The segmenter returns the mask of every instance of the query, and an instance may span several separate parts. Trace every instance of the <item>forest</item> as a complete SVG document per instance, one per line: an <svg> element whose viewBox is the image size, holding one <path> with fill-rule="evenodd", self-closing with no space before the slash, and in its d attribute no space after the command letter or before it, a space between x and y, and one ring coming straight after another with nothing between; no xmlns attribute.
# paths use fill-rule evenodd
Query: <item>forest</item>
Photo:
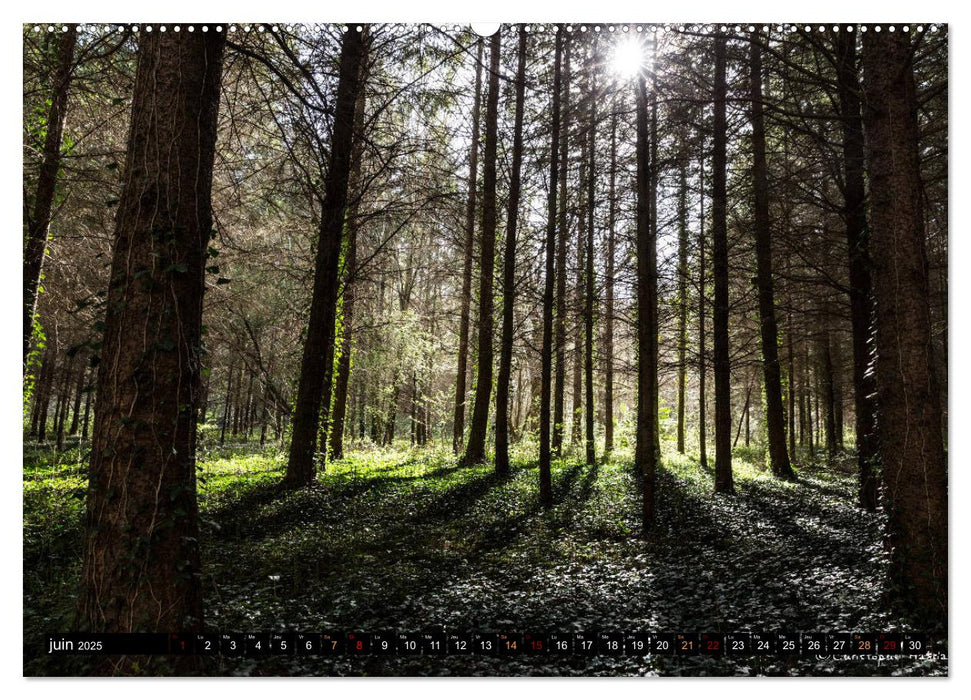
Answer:
<svg viewBox="0 0 971 700"><path fill-rule="evenodd" d="M948 675L948 25L505 24L488 34L454 24L23 24L23 574L24 675L53 675ZM882 658L825 656L489 655L48 656L42 647L47 633L374 632L381 631L920 633L944 654Z"/></svg>

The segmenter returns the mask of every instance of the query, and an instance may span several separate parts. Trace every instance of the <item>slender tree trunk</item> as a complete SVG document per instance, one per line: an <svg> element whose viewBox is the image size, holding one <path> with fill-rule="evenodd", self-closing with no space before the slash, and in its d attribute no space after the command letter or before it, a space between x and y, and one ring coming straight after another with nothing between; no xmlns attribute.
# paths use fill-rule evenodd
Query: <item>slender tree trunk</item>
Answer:
<svg viewBox="0 0 971 700"><path fill-rule="evenodd" d="M651 235L650 169L648 145L648 111L645 78L638 75L636 82L637 175L636 180L637 204L636 234L637 278L636 292L637 324L637 409L635 459L642 483L642 527L645 534L651 531L655 524L655 477L657 456L654 446L654 429L657 407L653 391L657 369L652 337L655 313L652 303L657 298L651 294L651 286L656 284L656 270L651 270L651 263L656 260L651 249L655 247L655 241Z"/></svg>
<svg viewBox="0 0 971 700"><path fill-rule="evenodd" d="M688 295L688 197L687 159L685 153L681 157L679 172L678 216L679 223L678 236L678 326L677 334L678 350L678 368L677 383L678 387L677 410L677 449L680 454L685 454L685 420L687 373L687 346L688 336L687 321L689 300Z"/></svg>
<svg viewBox="0 0 971 700"><path fill-rule="evenodd" d="M77 606L78 628L102 632L161 632L201 630L203 614L196 487L196 415L202 356L202 317L207 245L212 235L211 189L225 32L140 34L125 173L126 177L118 209L99 375L82 556L81 591Z"/></svg>
<svg viewBox="0 0 971 700"><path fill-rule="evenodd" d="M88 385L85 391L85 397L81 433L81 441L86 442L88 438L90 415L92 400L92 394L95 392L93 386Z"/></svg>
<svg viewBox="0 0 971 700"><path fill-rule="evenodd" d="M872 511L877 507L877 463L875 373L868 371L873 355L873 296L870 272L869 233L866 220L864 176L864 140L860 101L860 90L856 51L856 34L844 30L835 34L836 42L839 98L843 147L844 185L844 218L848 246L851 317L853 349L853 375L856 443L859 484L858 497L861 508Z"/></svg>
<svg viewBox="0 0 971 700"><path fill-rule="evenodd" d="M75 390L72 414L71 422L68 432L69 435L76 435L78 431L80 420L81 405L87 367L82 358L79 358L80 370L79 369Z"/></svg>
<svg viewBox="0 0 971 700"><path fill-rule="evenodd" d="M330 378L333 373L333 345L330 341L334 331L338 285L337 280L341 240L345 219L356 106L361 85L361 64L365 55L365 29L359 32L352 22L345 32L342 44L329 170L324 190L315 267L314 286L306 341L304 345L294 418L290 454L284 483L292 487L306 486L314 481L316 473L315 457L319 422L329 411Z"/></svg>
<svg viewBox="0 0 971 700"><path fill-rule="evenodd" d="M788 437L790 457L795 458L796 452L795 396L797 392L794 356L794 332L791 307L792 303L790 299L787 319L786 342L787 340L788 365L787 371L788 385Z"/></svg>
<svg viewBox="0 0 971 700"><path fill-rule="evenodd" d="M726 38L720 34L715 40L714 126L713 173L712 177L714 298L713 330L714 334L715 417L715 488L717 492L729 493L734 492L731 447L731 377L729 339L729 309L727 232L726 149L727 132L726 99L727 88L726 77Z"/></svg>
<svg viewBox="0 0 971 700"><path fill-rule="evenodd" d="M864 119L869 180L874 293L876 304L876 383L880 412L880 451L885 483L891 595L898 600L900 612L919 621L926 631L946 631L948 615L948 480L939 386L934 363L918 139L917 98L913 70L913 48L909 35L899 32L869 32L863 37Z"/></svg>
<svg viewBox="0 0 971 700"><path fill-rule="evenodd" d="M652 427L654 458L655 464L660 464L661 458L659 410L659 343L658 276L657 242L658 238L658 187L660 172L658 125L658 88L655 70L657 65L657 31L652 36L652 63L650 101L650 155L648 172L650 193L649 205L650 245L648 252L650 256L649 269L651 280L648 287L650 311L650 341L651 365L655 370L650 374L653 423Z"/></svg>
<svg viewBox="0 0 971 700"><path fill-rule="evenodd" d="M461 452L464 444L465 414L468 354L470 326L471 292L475 235L478 154L480 134L481 79L483 60L483 40L479 39L477 43L476 69L472 118L473 127L469 160L469 179L466 209L466 221L459 337L458 360L453 428L453 450L456 455Z"/></svg>
<svg viewBox="0 0 971 700"><path fill-rule="evenodd" d="M775 312L774 285L772 266L772 254L764 119L763 114L761 36L756 31L751 38L750 83L753 161L754 225L763 373L766 429L770 464L774 476L785 479L793 479L794 475L786 448L785 421L782 394L781 369L778 354L778 329Z"/></svg>
<svg viewBox="0 0 971 700"><path fill-rule="evenodd" d="M592 76L590 95L589 129L587 137L588 154L587 175L587 223L584 320L585 324L584 370L585 396L585 456L587 465L593 465L596 460L594 425L595 413L593 370L595 280L594 275L594 231L596 196L595 187L595 176L596 122L597 118L596 107L598 96L595 80L596 76ZM596 56L596 43L592 49Z"/></svg>
<svg viewBox="0 0 971 700"><path fill-rule="evenodd" d="M69 408L71 379L73 375L73 369L75 362L75 358L71 357L66 364L62 373L61 383L55 419L56 441L56 450L59 452L63 450L63 442L65 431L65 425L67 414Z"/></svg>
<svg viewBox="0 0 971 700"><path fill-rule="evenodd" d="M562 449L564 428L566 368L566 259L568 236L568 212L567 189L569 174L569 131L571 55L571 40L566 36L563 51L562 84L562 112L564 116L561 122L562 132L559 139L560 166L559 171L559 213L557 246L556 251L556 291L555 332L554 345L556 354L553 405L553 424L552 447L553 454L560 456Z"/></svg>
<svg viewBox="0 0 971 700"><path fill-rule="evenodd" d="M52 365L54 361L54 355L53 346L48 346L43 353L39 374L33 393L33 407L29 432L35 439L39 439L41 413L45 411L44 407L49 399L48 392Z"/></svg>
<svg viewBox="0 0 971 700"><path fill-rule="evenodd" d="M493 300L496 234L497 224L496 170L498 130L499 66L501 31L497 31L490 39L490 72L486 111L486 130L484 154L483 193L483 210L480 255L480 269L477 372L474 403L468 443L463 461L466 465L484 461L486 456L486 442L493 381L494 304Z"/></svg>
<svg viewBox="0 0 971 700"><path fill-rule="evenodd" d="M77 40L77 24L67 24L67 31L61 33L57 40L56 62L46 123L46 130L41 163L33 198L33 209L25 201L25 247L23 265L23 374L27 373L27 362L33 331L33 319L36 311L37 297L52 214L58 174L60 167L63 129Z"/></svg>
<svg viewBox="0 0 971 700"><path fill-rule="evenodd" d="M617 105L612 102L611 124L610 160L608 207L607 248L605 283L605 327L603 352L605 365L604 400L605 428L605 454L609 455L613 451L614 435L614 420L613 395L614 373L614 287L616 247L616 179L617 159L616 155L617 137Z"/></svg>
<svg viewBox="0 0 971 700"><path fill-rule="evenodd" d="M36 433L38 442L43 443L46 439L47 427L51 398L56 376L57 364L57 341L56 335L45 353L45 364L47 368L46 380L38 390L38 400L39 410Z"/></svg>
<svg viewBox="0 0 971 700"><path fill-rule="evenodd" d="M516 239L521 187L520 174L522 161L525 90L525 75L527 36L524 25L520 25L518 39L518 65L515 89L516 93L512 166L509 189L503 277L503 311L498 378L496 393L496 446L495 469L501 475L509 472L509 395L512 359L515 294Z"/></svg>
<svg viewBox="0 0 971 700"><path fill-rule="evenodd" d="M707 273L705 223L705 182L704 173L705 158L703 152L700 161L700 176L699 255L698 329L699 382L699 463L702 468L708 469L707 448L707 354L706 324L708 311L707 294ZM702 140L702 151L704 144Z"/></svg>
<svg viewBox="0 0 971 700"><path fill-rule="evenodd" d="M836 395L834 371L832 356L830 333L826 330L821 333L822 339L821 344L822 366L823 396L825 412L825 434L828 460L833 463L836 458L837 447L836 428L836 410L835 405Z"/></svg>
<svg viewBox="0 0 971 700"><path fill-rule="evenodd" d="M561 127L561 70L564 36L564 27L559 25L556 32L554 57L551 125L550 166L547 200L547 225L545 245L545 276L543 298L543 323L541 357L541 390L539 428L540 438L539 471L539 486L541 503L548 508L552 506L551 469L551 395L553 371L554 293L556 272L557 222L557 196L559 156L559 142Z"/></svg>
<svg viewBox="0 0 971 700"><path fill-rule="evenodd" d="M230 411L232 398L234 367L231 363L227 375L227 384L220 436L220 445L225 444L226 433L230 418Z"/></svg>

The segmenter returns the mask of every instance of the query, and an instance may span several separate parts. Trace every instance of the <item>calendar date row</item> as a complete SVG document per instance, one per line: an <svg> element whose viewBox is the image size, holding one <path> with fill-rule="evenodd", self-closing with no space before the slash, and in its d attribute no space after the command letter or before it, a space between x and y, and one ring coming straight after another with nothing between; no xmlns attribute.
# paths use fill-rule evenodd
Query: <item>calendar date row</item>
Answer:
<svg viewBox="0 0 971 700"><path fill-rule="evenodd" d="M47 654L190 654L236 656L256 656L286 654L313 655L456 655L473 654L502 656L552 654L606 655L826 655L833 656L878 655L886 656L921 655L933 651L926 636L912 633L828 633L794 632L687 633L623 632L462 632L432 631L425 632L378 631L374 632L325 632L130 634L47 634L46 648Z"/></svg>

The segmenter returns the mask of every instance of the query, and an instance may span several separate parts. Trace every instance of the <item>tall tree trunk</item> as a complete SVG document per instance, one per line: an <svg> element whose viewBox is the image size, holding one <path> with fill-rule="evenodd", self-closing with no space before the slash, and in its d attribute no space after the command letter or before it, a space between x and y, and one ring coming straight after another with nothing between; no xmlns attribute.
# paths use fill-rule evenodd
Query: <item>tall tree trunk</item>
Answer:
<svg viewBox="0 0 971 700"><path fill-rule="evenodd" d="M700 193L699 236L699 265L698 332L699 390L699 463L702 468L708 469L707 448L707 351L706 324L708 311L707 294L707 273L705 223L705 173L704 140L702 138L702 155L700 159L699 189Z"/></svg>
<svg viewBox="0 0 971 700"><path fill-rule="evenodd" d="M717 492L729 493L734 491L731 448L731 378L729 340L729 313L726 166L727 117L726 112L727 85L726 80L726 38L720 34L715 40L714 125L713 170L712 180L714 309L713 313L715 396L715 488Z"/></svg>
<svg viewBox="0 0 971 700"><path fill-rule="evenodd" d="M81 592L77 603L78 628L103 632L158 632L201 630L203 615L196 488L196 414L202 358L202 317L207 245L212 235L211 188L225 32L140 34L123 191L118 209L98 383L82 555Z"/></svg>
<svg viewBox="0 0 971 700"><path fill-rule="evenodd" d="M539 487L541 503L547 508L552 506L551 467L551 431L553 360L553 334L554 292L556 272L557 188L558 184L559 144L561 125L560 103L561 99L561 69L564 35L564 26L558 25L556 31L553 74L550 157L547 202L547 224L545 246L545 276L543 298L543 322L541 356L541 383L539 430L540 436L539 465Z"/></svg>
<svg viewBox="0 0 971 700"><path fill-rule="evenodd" d="M678 327L677 331L678 365L677 384L678 388L677 407L677 449L680 454L685 453L685 423L687 368L687 339L688 293L688 245L687 158L685 153L680 158L678 204L678 219L679 223L678 234Z"/></svg>
<svg viewBox="0 0 971 700"><path fill-rule="evenodd" d="M333 346L332 342L336 313L339 256L345 219L356 106L361 85L361 65L365 55L365 29L358 31L352 22L345 32L342 44L329 168L324 190L315 266L314 285L306 340L304 345L294 418L290 453L284 483L291 487L307 486L315 480L316 470L317 433L322 414L329 413L329 387L332 374Z"/></svg>
<svg viewBox="0 0 971 700"><path fill-rule="evenodd" d="M907 33L869 32L863 37L864 117L869 184L874 292L876 304L876 382L879 400L880 451L885 485L891 593L900 602L899 611L920 621L927 631L946 631L948 578L948 482L939 387L933 356L925 234L918 143L917 98L913 70L913 47Z"/></svg>
<svg viewBox="0 0 971 700"><path fill-rule="evenodd" d="M636 179L637 207L636 232L636 262L637 282L636 286L637 332L637 406L635 460L642 481L642 528L645 533L650 532L655 526L655 477L657 456L654 446L654 429L657 407L653 391L657 369L653 347L652 331L656 313L652 303L656 298L651 292L651 287L656 284L656 270L651 270L651 263L657 259L651 252L656 243L651 234L650 169L648 143L648 111L645 78L639 75L636 79L637 174Z"/></svg>
<svg viewBox="0 0 971 700"><path fill-rule="evenodd" d="M594 320L594 296L595 290L594 267L594 227L596 198L595 177L596 121L597 120L596 107L598 97L595 76L591 76L590 95L589 129L587 137L588 156L587 173L587 224L585 282L585 305L584 312L585 334L584 361L585 405L585 456L587 465L593 465L596 460L594 425L595 414L593 374ZM596 43L591 49L596 56Z"/></svg>
<svg viewBox="0 0 971 700"><path fill-rule="evenodd" d="M874 351L872 340L873 293L870 272L869 233L866 220L864 176L864 140L860 100L860 90L856 51L856 34L846 31L835 33L836 41L839 99L842 132L844 187L844 218L848 248L851 318L853 350L853 377L857 462L859 473L858 495L860 506L873 512L877 506L877 464L875 374L868 371Z"/></svg>
<svg viewBox="0 0 971 700"><path fill-rule="evenodd" d="M794 350L794 332L791 308L792 304L791 299L788 304L787 324L786 335L788 362L787 370L788 390L787 394L788 400L788 440L790 456L794 458L796 454L796 446L795 399L797 391L795 371Z"/></svg>
<svg viewBox="0 0 971 700"><path fill-rule="evenodd" d="M658 92L656 71L657 61L657 34L655 30L651 39L652 53L651 65L650 118L650 154L648 171L650 194L649 203L649 221L651 245L648 251L650 256L649 267L651 281L648 287L650 312L650 341L651 365L655 370L650 374L653 423L652 427L654 458L656 465L661 462L659 407L659 344L658 273L657 243L658 237L658 199L660 170L658 126Z"/></svg>
<svg viewBox="0 0 971 700"><path fill-rule="evenodd" d="M617 160L616 156L617 136L617 104L611 102L611 127L607 241L607 252L605 282L605 327L603 349L605 368L604 393L605 439L605 454L609 455L613 449L614 438L613 395L614 373L614 287L616 247L616 178Z"/></svg>
<svg viewBox="0 0 971 700"><path fill-rule="evenodd" d="M330 440L330 457L334 460L342 459L344 454L344 438L348 391L351 369L351 355L353 347L354 319L356 288L359 283L357 279L357 241L360 204L364 189L362 176L364 115L366 106L366 96L367 68L365 59L361 67L361 80L355 110L355 137L351 153L351 164L348 187L350 199L345 227L346 231L345 272L342 294L341 350L338 362Z"/></svg>
<svg viewBox="0 0 971 700"><path fill-rule="evenodd" d="M58 172L60 168L63 129L77 38L77 24L67 24L67 30L61 33L57 40L56 60L46 124L46 130L41 163L33 198L33 209L25 201L25 245L23 265L23 374L27 373L27 363L33 331L33 321L36 310L37 296L52 215Z"/></svg>
<svg viewBox="0 0 971 700"><path fill-rule="evenodd" d="M498 129L499 68L501 29L490 38L490 71L486 110L486 127L483 176L483 210L480 255L480 283L479 288L477 368L475 395L469 438L463 461L467 465L485 461L487 432L493 380L494 304L493 296L497 219L496 172Z"/></svg>
<svg viewBox="0 0 971 700"><path fill-rule="evenodd" d="M471 146L469 160L469 178L466 209L466 217L460 324L453 430L453 452L458 455L464 446L465 412L469 337L473 259L475 235L478 154L480 134L481 79L483 60L483 39L477 41L476 73L473 102Z"/></svg>
<svg viewBox="0 0 971 700"><path fill-rule="evenodd" d="M568 233L568 213L567 190L569 174L569 132L571 53L572 43L568 35L564 40L562 76L562 107L563 118L560 124L562 132L559 136L559 203L558 226L559 232L556 251L556 288L554 345L556 358L554 383L552 452L557 456L561 455L564 429L566 366L566 265Z"/></svg>
<svg viewBox="0 0 971 700"><path fill-rule="evenodd" d="M514 322L515 290L516 239L521 187L520 171L522 162L527 36L524 25L520 25L518 40L518 65L515 89L516 93L512 166L509 189L503 277L503 311L498 378L496 392L496 445L495 468L498 474L509 473L509 389L511 374Z"/></svg>
<svg viewBox="0 0 971 700"><path fill-rule="evenodd" d="M774 476L785 479L794 479L786 445L784 412L782 394L781 369L778 354L778 329L775 312L774 288L769 210L769 200L762 88L762 39L757 31L751 35L750 84L752 133L754 208L754 227L763 373L766 429L770 464Z"/></svg>

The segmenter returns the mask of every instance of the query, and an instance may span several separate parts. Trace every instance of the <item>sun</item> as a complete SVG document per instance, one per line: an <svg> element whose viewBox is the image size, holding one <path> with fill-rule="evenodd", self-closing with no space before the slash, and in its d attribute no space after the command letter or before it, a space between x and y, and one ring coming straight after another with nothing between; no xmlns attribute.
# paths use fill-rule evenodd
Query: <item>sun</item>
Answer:
<svg viewBox="0 0 971 700"><path fill-rule="evenodd" d="M641 73L648 65L648 59L643 43L635 37L627 37L615 44L611 64L614 73L623 78L631 78Z"/></svg>

